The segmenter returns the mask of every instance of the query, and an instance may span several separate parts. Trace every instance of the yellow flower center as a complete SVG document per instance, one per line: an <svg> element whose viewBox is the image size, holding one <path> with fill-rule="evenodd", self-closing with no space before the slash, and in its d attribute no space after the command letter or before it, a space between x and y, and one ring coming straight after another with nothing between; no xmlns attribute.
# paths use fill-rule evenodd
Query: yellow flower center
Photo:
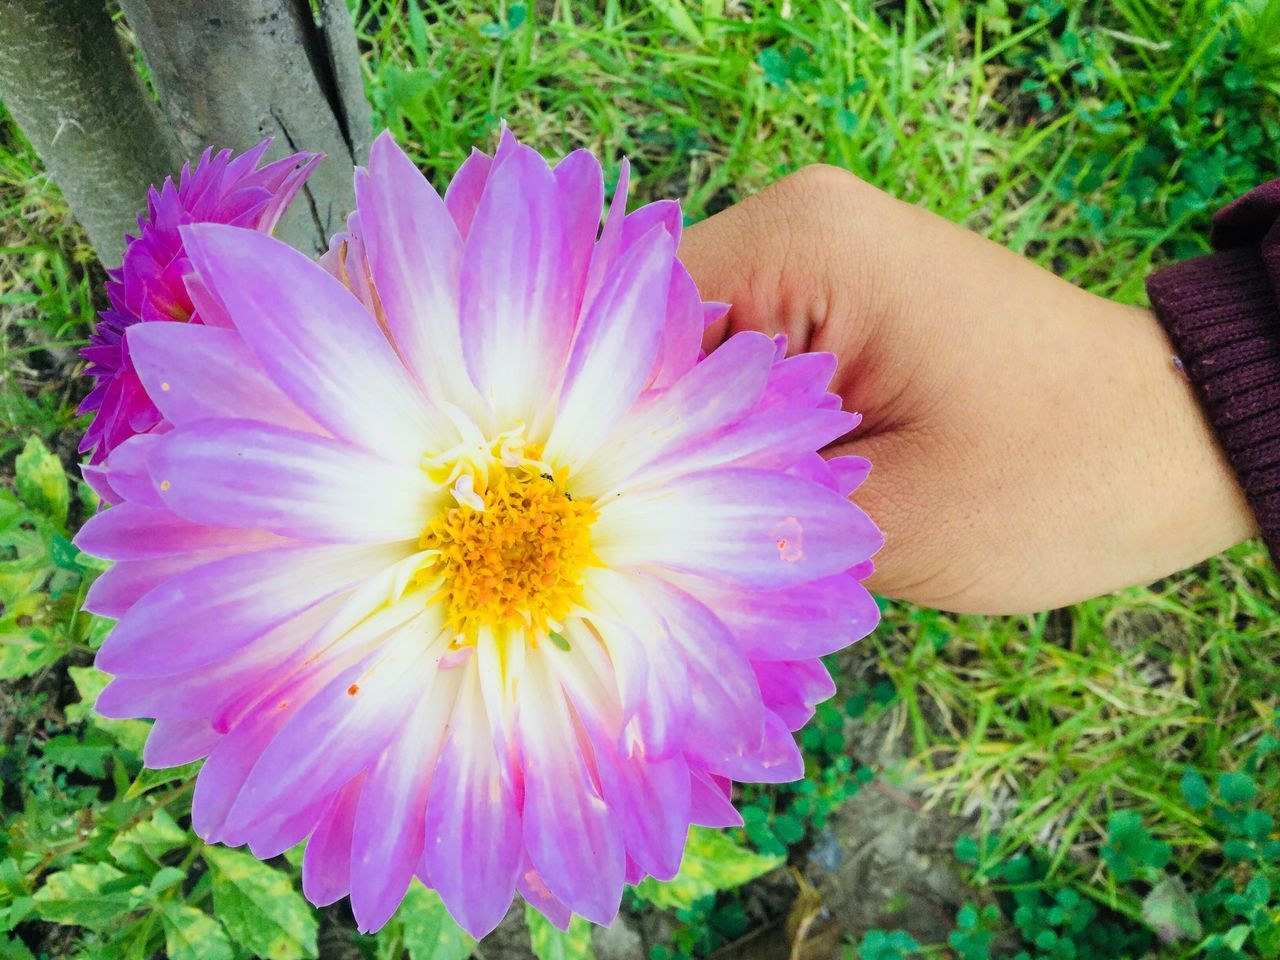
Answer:
<svg viewBox="0 0 1280 960"><path fill-rule="evenodd" d="M541 472L527 461L511 467L495 460L482 472L462 474L471 479L454 507L440 514L423 532L420 545L433 555L416 575L420 582L440 582L436 597L447 604L447 625L462 642L474 642L479 629L519 628L528 631L533 639L553 633L581 598L583 570L595 560L589 532L597 513L590 504L573 500L564 485L564 477Z"/></svg>

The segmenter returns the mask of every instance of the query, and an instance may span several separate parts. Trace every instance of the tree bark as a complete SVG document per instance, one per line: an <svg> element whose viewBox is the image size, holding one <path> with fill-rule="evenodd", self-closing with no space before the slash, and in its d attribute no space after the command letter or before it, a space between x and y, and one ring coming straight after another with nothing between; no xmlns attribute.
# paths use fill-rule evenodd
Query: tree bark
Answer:
<svg viewBox="0 0 1280 960"><path fill-rule="evenodd" d="M127 19L137 36L164 111L186 154L194 157L207 145L245 150L269 134L276 139L268 156L275 157L297 150L315 150L327 153L276 233L303 251L317 253L326 249L329 237L342 228L354 202L351 168L366 159L371 135L370 113L364 93L354 30L343 0L319 0L323 22L316 22L309 0L225 0L214 5L205 0L119 0Z"/></svg>
<svg viewBox="0 0 1280 960"><path fill-rule="evenodd" d="M136 230L136 216L144 208L146 188L177 167L179 156L176 143L120 43L102 0L0 0L0 99L25 132L106 266L118 264L126 230Z"/></svg>

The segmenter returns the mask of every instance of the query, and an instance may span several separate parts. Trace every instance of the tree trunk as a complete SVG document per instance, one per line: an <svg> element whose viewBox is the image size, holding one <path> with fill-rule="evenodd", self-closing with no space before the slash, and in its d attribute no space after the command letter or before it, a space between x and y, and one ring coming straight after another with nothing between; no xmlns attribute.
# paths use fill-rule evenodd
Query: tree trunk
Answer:
<svg viewBox="0 0 1280 960"><path fill-rule="evenodd" d="M245 149L268 135L275 137L271 158L302 149L322 151L329 156L312 175L306 187L276 233L303 251L315 253L325 250L330 235L342 228L353 205L352 166L365 160L370 142L370 113L364 94L354 30L343 0L319 0L324 22L317 23L309 0L225 0L214 5L205 0L119 0L127 19L137 36L168 119L187 155L195 156L207 145Z"/></svg>
<svg viewBox="0 0 1280 960"><path fill-rule="evenodd" d="M0 99L25 132L104 263L111 267L119 262L126 230L136 230L136 216L144 207L147 186L162 179L180 163L178 147L120 43L102 0L0 0Z"/></svg>

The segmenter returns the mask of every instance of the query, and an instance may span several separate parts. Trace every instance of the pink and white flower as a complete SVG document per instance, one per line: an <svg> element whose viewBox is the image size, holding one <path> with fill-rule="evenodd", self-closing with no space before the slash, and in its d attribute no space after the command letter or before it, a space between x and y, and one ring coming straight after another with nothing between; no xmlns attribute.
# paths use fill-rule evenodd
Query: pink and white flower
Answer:
<svg viewBox="0 0 1280 960"><path fill-rule="evenodd" d="M260 231L205 223L180 228L196 284L224 315L228 325L136 324L125 335L140 380L171 430L128 438L105 461L102 475L120 502L85 525L78 546L116 564L94 583L87 607L119 620L98 653L98 666L115 675L97 705L109 717L156 717L145 760L160 767L207 757L197 780L192 821L200 836L272 857L305 839L304 892L319 905L349 894L361 930L377 929L393 914L414 875L437 890L457 921L478 937L500 921L516 890L562 927L573 911L601 924L615 917L624 883L677 873L689 824L735 825L731 781L793 781L804 771L792 734L834 689L819 659L868 633L879 613L862 584L882 537L848 495L869 467L857 457L826 461L816 452L857 425L824 388L835 366L830 355L784 356L784 343L742 332L704 358L699 347L706 320L724 308L704 303L675 254L682 223L676 203L656 202L626 215L627 166L601 229L604 182L598 161L579 150L553 166L506 134L493 157L473 153L441 198L386 134L356 178L358 211L321 266Z"/></svg>

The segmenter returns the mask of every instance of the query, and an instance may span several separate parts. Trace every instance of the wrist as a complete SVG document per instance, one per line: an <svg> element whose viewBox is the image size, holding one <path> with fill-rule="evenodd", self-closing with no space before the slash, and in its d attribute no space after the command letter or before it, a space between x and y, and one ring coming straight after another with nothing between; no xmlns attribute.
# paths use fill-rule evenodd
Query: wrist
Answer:
<svg viewBox="0 0 1280 960"><path fill-rule="evenodd" d="M1113 410L1120 459L1115 472L1115 493L1128 507L1123 538L1133 569L1126 583L1148 582L1194 564L1258 533L1242 487L1219 443L1170 340L1151 310L1110 304L1108 329L1102 331L1115 358L1118 395ZM1127 457L1120 448L1133 452Z"/></svg>

